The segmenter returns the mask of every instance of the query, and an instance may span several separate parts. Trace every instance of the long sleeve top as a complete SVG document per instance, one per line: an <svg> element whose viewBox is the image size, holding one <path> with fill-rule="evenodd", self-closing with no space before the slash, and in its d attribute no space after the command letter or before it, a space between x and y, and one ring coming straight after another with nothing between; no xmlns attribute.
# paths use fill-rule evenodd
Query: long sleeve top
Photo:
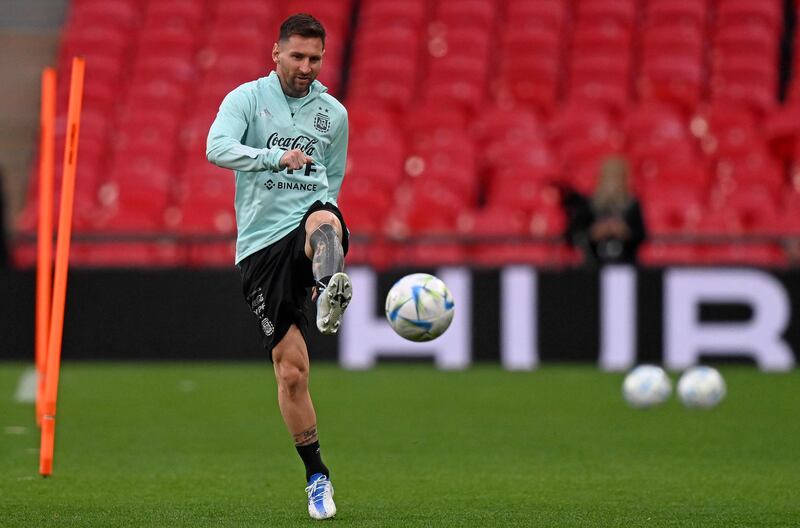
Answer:
<svg viewBox="0 0 800 528"><path fill-rule="evenodd" d="M308 95L300 99L286 98L277 75L274 71L268 76L239 86L224 98L208 135L206 152L208 160L218 166L235 170L235 203L237 229L236 262L282 238L298 226L308 208L316 201L335 204L344 177L348 139L347 113L343 105L326 92L327 88L316 80L311 84ZM279 169L281 155L291 149L300 149L314 160L298 170Z"/></svg>

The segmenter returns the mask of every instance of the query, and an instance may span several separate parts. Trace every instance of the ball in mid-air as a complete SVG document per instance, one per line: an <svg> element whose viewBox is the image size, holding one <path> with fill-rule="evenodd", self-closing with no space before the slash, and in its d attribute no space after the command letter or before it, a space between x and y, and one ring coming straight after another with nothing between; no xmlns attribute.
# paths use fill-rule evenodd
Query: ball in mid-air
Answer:
<svg viewBox="0 0 800 528"><path fill-rule="evenodd" d="M705 366L697 366L689 369L683 374L679 380L677 387L677 392L680 399L685 406L696 408L710 408L715 406L720 403L726 394L726 385L722 376L716 369Z"/></svg>
<svg viewBox="0 0 800 528"><path fill-rule="evenodd" d="M665 371L660 367L653 365L640 365L631 370L625 378L623 385L623 396L630 405L637 408L648 408L663 403L668 399L672 391L672 384Z"/></svg>
<svg viewBox="0 0 800 528"><path fill-rule="evenodd" d="M385 307L385 314L390 325L397 334L406 339L419 342L429 341L438 337L446 331L452 320L454 313L454 303L450 292L444 282L432 275L424 273L414 273L403 277L392 286L386 298Z"/></svg>

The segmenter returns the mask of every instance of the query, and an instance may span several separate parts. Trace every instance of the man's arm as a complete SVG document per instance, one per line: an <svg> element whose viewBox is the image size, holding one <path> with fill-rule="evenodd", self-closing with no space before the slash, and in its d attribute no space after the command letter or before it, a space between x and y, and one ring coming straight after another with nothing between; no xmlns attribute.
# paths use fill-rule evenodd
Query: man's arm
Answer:
<svg viewBox="0 0 800 528"><path fill-rule="evenodd" d="M277 147L271 149L265 148L254 148L240 143L247 129L252 104L242 90L237 89L226 96L221 105L208 134L206 154L210 162L221 167L246 172L258 172L268 170L280 170L280 160L285 151Z"/></svg>
<svg viewBox="0 0 800 528"><path fill-rule="evenodd" d="M349 128L346 114L345 113L343 122L337 134L331 143L330 148L330 155L328 159L326 168L328 181L328 200L330 203L337 204L337 198L343 181L345 170L347 153Z"/></svg>

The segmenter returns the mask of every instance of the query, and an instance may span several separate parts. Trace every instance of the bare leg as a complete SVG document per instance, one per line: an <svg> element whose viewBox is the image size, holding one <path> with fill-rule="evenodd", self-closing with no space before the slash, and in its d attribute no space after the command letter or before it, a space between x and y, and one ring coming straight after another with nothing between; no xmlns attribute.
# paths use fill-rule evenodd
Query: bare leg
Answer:
<svg viewBox="0 0 800 528"><path fill-rule="evenodd" d="M293 325L279 343L273 348L273 365L278 387L278 403L285 423L290 433L293 437L296 445L307 445L317 440L316 423L316 415L308 388L309 362L306 344L301 333L297 327Z"/></svg>

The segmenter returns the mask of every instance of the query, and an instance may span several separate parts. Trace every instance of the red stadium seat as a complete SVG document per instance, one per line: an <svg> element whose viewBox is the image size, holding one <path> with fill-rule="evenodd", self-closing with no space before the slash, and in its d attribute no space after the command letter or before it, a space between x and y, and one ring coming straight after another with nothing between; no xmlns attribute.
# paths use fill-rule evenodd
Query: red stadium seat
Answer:
<svg viewBox="0 0 800 528"><path fill-rule="evenodd" d="M733 190L723 190L722 195L718 195L717 211L712 211L712 214L721 216L727 220L731 230L737 233L761 233L771 231L777 219L779 203L774 189L766 185L751 182L747 184L741 184Z"/></svg>
<svg viewBox="0 0 800 528"><path fill-rule="evenodd" d="M631 67L629 57L611 55L605 56L597 55L574 56L570 76L570 101L582 104L593 104L613 112L619 111L628 104L630 94L631 78Z"/></svg>
<svg viewBox="0 0 800 528"><path fill-rule="evenodd" d="M191 58L197 48L198 42L197 34L188 30L171 27L161 28L147 29L140 32L137 47L137 57L142 58L146 57L167 55L179 57L186 57Z"/></svg>
<svg viewBox="0 0 800 528"><path fill-rule="evenodd" d="M411 108L401 117L407 130L438 128L440 127L453 128L464 128L467 123L467 118L464 112L458 107L454 105L445 105L437 103L424 102Z"/></svg>
<svg viewBox="0 0 800 528"><path fill-rule="evenodd" d="M67 58L77 55L82 56L86 53L91 53L96 50L100 50L103 54L116 58L118 63L129 51L132 41L131 32L116 26L89 26L76 25L67 28L62 40L60 53Z"/></svg>
<svg viewBox="0 0 800 528"><path fill-rule="evenodd" d="M142 79L133 79L128 88L129 94L126 100L126 104L138 108L157 108L162 105L168 108L181 108L186 101L190 92L185 85L165 80L149 77Z"/></svg>
<svg viewBox="0 0 800 528"><path fill-rule="evenodd" d="M648 59L643 65L638 82L638 89L641 100L646 101L659 101L678 105L687 111L693 109L703 99L705 88L705 73L701 62L678 56L663 56Z"/></svg>
<svg viewBox="0 0 800 528"><path fill-rule="evenodd" d="M210 200L202 195L190 194L181 206L179 216L173 221L178 228L179 232L185 235L208 235L212 236L223 235L232 235L236 233L236 223L233 205L233 192L224 199L216 200Z"/></svg>
<svg viewBox="0 0 800 528"><path fill-rule="evenodd" d="M777 84L778 78L777 63L758 56L720 56L716 57L710 86L713 101L738 105L763 114L773 109L777 102Z"/></svg>
<svg viewBox="0 0 800 528"><path fill-rule="evenodd" d="M752 150L740 158L725 158L720 160L717 165L716 175L717 181L730 187L744 186L755 184L763 185L779 192L788 182L783 166L766 152L758 149L758 143Z"/></svg>
<svg viewBox="0 0 800 528"><path fill-rule="evenodd" d="M117 207L106 208L102 214L98 215L94 223L93 230L98 233L113 234L126 234L135 235L144 233L161 232L165 230L166 196L163 202L150 204L146 207L142 205L142 200L127 202L124 198L120 200L121 205ZM137 192L136 189L128 188L132 192Z"/></svg>
<svg viewBox="0 0 800 528"><path fill-rule="evenodd" d="M151 29L160 28L191 32L195 32L199 30L207 15L206 7L202 1L184 0L158 0L160 1L147 3L145 11L145 28Z"/></svg>
<svg viewBox="0 0 800 528"><path fill-rule="evenodd" d="M566 249L563 244L556 244L541 242L520 241L507 243L487 243L476 245L470 257L470 261L475 265L483 267L499 267L516 264L546 267L559 267L565 263Z"/></svg>
<svg viewBox="0 0 800 528"><path fill-rule="evenodd" d="M677 160L675 163L661 163L639 168L638 177L639 181L636 187L646 195L647 201L684 201L688 203L697 200L704 200L710 184L710 173L702 162L686 163Z"/></svg>
<svg viewBox="0 0 800 528"><path fill-rule="evenodd" d="M445 104L455 102L461 105L465 111L469 111L477 109L485 99L486 95L485 75L473 76L465 74L460 78L442 79L433 79L425 83L423 92L427 102Z"/></svg>
<svg viewBox="0 0 800 528"><path fill-rule="evenodd" d="M358 135L352 132L349 145L348 156L355 155L362 159L366 157L378 160L384 160L388 166L396 162L404 163L406 155L406 148L404 138L401 131L395 125L375 123L362 125L360 129L357 129Z"/></svg>
<svg viewBox="0 0 800 528"><path fill-rule="evenodd" d="M460 243L434 242L419 241L403 246L402 250L399 254L403 265L422 267L431 267L463 264L468 259L468 251L466 247Z"/></svg>
<svg viewBox="0 0 800 528"><path fill-rule="evenodd" d="M743 81L751 80L766 83L764 84L774 83L778 76L777 64L765 59L773 59L767 55L767 57L755 55L741 55L721 53L715 57L713 76L725 80L733 81L741 79Z"/></svg>
<svg viewBox="0 0 800 528"><path fill-rule="evenodd" d="M246 18L236 24L232 22L224 21L218 22L211 26L209 33L205 42L206 46L232 56L244 51L253 52L257 50L262 50L262 54L266 55L270 53L271 49L263 45L257 41L259 37L263 37L263 28L256 22L252 19Z"/></svg>
<svg viewBox="0 0 800 528"><path fill-rule="evenodd" d="M668 25L645 28L642 38L642 53L644 62L662 57L673 58L680 58L687 61L700 62L704 60L704 56L706 44L705 39L705 32L700 28L691 25L675 27Z"/></svg>
<svg viewBox="0 0 800 528"><path fill-rule="evenodd" d="M605 138L611 136L616 132L616 128L608 113L591 105L569 104L561 107L556 114L551 117L548 124L548 130L551 138L556 146L570 141L576 138L598 137Z"/></svg>
<svg viewBox="0 0 800 528"><path fill-rule="evenodd" d="M377 152L371 149L365 150L361 149L357 150L351 150L348 155L348 167L347 174L357 180L371 179L389 188L393 188L401 182L404 178L403 169L403 162L402 158L387 160L378 150ZM345 185L349 185L349 181Z"/></svg>
<svg viewBox="0 0 800 528"><path fill-rule="evenodd" d="M70 260L73 265L81 267L117 267L121 268L138 267L173 267L183 265L185 261L182 251L174 242L165 240L154 242L127 242L123 241L99 242L74 242Z"/></svg>
<svg viewBox="0 0 800 528"><path fill-rule="evenodd" d="M348 176L348 182L343 187L338 199L338 205L345 217L349 229L353 232L361 234L375 236L380 234L384 220L388 211L392 209L394 202L393 190L368 177L354 177Z"/></svg>
<svg viewBox="0 0 800 528"><path fill-rule="evenodd" d="M780 32L783 25L782 1L778 0L763 0L756 2L748 0L720 0L717 9L716 22L719 28L742 24L758 24L776 34Z"/></svg>
<svg viewBox="0 0 800 528"><path fill-rule="evenodd" d="M434 13L435 21L448 30L456 28L469 28L476 31L490 32L493 28L497 17L497 6L493 0L443 0L437 3Z"/></svg>
<svg viewBox="0 0 800 528"><path fill-rule="evenodd" d="M131 30L141 19L142 15L139 4L135 0L110 2L106 0L91 0L78 3L71 9L69 17L69 27L107 27L112 26L124 30Z"/></svg>
<svg viewBox="0 0 800 528"><path fill-rule="evenodd" d="M702 217L704 211L703 202L699 199L699 195L685 193L682 201L666 199L648 199L643 206L643 210L648 231L652 236L671 235L684 235L694 233ZM673 197L678 193L671 193Z"/></svg>
<svg viewBox="0 0 800 528"><path fill-rule="evenodd" d="M428 104L441 104L445 105L458 104L465 111L474 111L486 98L486 80L487 62L466 57L448 57L444 59L435 59L430 62L430 72L426 80L422 85L422 92Z"/></svg>
<svg viewBox="0 0 800 528"><path fill-rule="evenodd" d="M362 67L353 72L350 87L351 96L358 100L377 102L384 106L397 111L406 109L414 99L415 91L415 81L417 73L417 62L412 58L393 56L369 62L371 64L362 63Z"/></svg>
<svg viewBox="0 0 800 528"><path fill-rule="evenodd" d="M348 31L351 13L353 5L353 0L287 0L284 12L285 16L297 13L311 13L322 22L326 29L330 29L335 33Z"/></svg>
<svg viewBox="0 0 800 528"><path fill-rule="evenodd" d="M645 143L670 143L684 141L689 139L689 128L685 118L672 107L664 105L648 103L642 103L637 106L629 109L624 117L623 128L629 144L634 145Z"/></svg>
<svg viewBox="0 0 800 528"><path fill-rule="evenodd" d="M701 30L705 29L707 22L709 9L707 0L648 0L646 10L646 19L648 23L657 26L662 26L675 28L682 27L691 27Z"/></svg>
<svg viewBox="0 0 800 528"><path fill-rule="evenodd" d="M788 162L793 158L794 154L795 145L800 137L800 106L793 102L781 106L765 117L763 124L764 135L770 152L778 159L784 162Z"/></svg>
<svg viewBox="0 0 800 528"><path fill-rule="evenodd" d="M713 52L724 56L750 55L773 58L777 56L780 36L762 26L749 24L720 27L714 38L713 45Z"/></svg>
<svg viewBox="0 0 800 528"><path fill-rule="evenodd" d="M649 266L661 266L687 264L696 264L701 258L700 249L695 245L683 243L647 243L639 250L639 261L643 264Z"/></svg>
<svg viewBox="0 0 800 528"><path fill-rule="evenodd" d="M516 25L527 27L537 27L560 31L563 29L569 13L569 6L564 2L560 0L509 0L507 4L506 22L511 21Z"/></svg>
<svg viewBox="0 0 800 528"><path fill-rule="evenodd" d="M600 27L587 23L575 28L572 44L572 53L574 57L589 54L595 54L610 55L620 57L624 57L629 55L631 51L632 33L630 29L615 27Z"/></svg>
<svg viewBox="0 0 800 528"><path fill-rule="evenodd" d="M731 103L714 103L707 106L699 108L691 121L690 127L695 136L699 138L703 151L709 156L715 159L723 154L729 156L747 152L751 142L759 135L756 129L756 120L753 114L746 109Z"/></svg>
<svg viewBox="0 0 800 528"><path fill-rule="evenodd" d="M787 257L781 248L774 244L768 243L732 243L728 244L707 245L700 250L700 259L704 264L713 265L740 265L770 267L784 267L787 263Z"/></svg>
<svg viewBox="0 0 800 528"><path fill-rule="evenodd" d="M166 56L152 56L144 57L136 61L134 68L134 75L139 75L145 78L157 78L174 81L180 83L192 83L196 78L196 70L193 59L189 57L164 55Z"/></svg>
<svg viewBox="0 0 800 528"><path fill-rule="evenodd" d="M499 106L491 106L483 109L475 119L471 119L469 125L470 133L478 144L485 144L499 140L509 139L515 136L524 136L525 138L540 137L544 134L543 126L536 114L519 108Z"/></svg>
<svg viewBox="0 0 800 528"><path fill-rule="evenodd" d="M442 61L446 61L454 57L458 57L476 60L488 61L491 45L491 33L478 31L471 28L456 26L430 38L428 42L427 50L430 57L430 73L436 73L435 65Z"/></svg>
<svg viewBox="0 0 800 528"><path fill-rule="evenodd" d="M274 2L258 0L226 0L223 2L217 2L216 16L215 21L217 25L234 26L239 23L256 23L260 26L262 31L267 31L270 36L277 35L277 31L280 23L279 17L279 13ZM242 17L242 13L247 13L246 17ZM274 27L274 32L268 31Z"/></svg>
<svg viewBox="0 0 800 528"><path fill-rule="evenodd" d="M541 228L542 220L531 221L528 216L519 211L490 207L481 210L471 211L461 215L458 223L460 233L471 238L470 260L475 264L483 266L496 266L512 263L521 263L550 264L556 261L557 249L547 244L532 242L532 234L543 235L545 230L534 233L531 227ZM557 225L555 230L548 230L556 233L561 233Z"/></svg>
<svg viewBox="0 0 800 528"><path fill-rule="evenodd" d="M517 178L504 177L492 180L489 184L487 200L487 206L531 213L540 209L549 209L558 203L559 197L555 189L530 178L521 176Z"/></svg>
<svg viewBox="0 0 800 528"><path fill-rule="evenodd" d="M362 2L359 15L359 21L360 31L364 31L370 28L378 28L382 30L391 30L399 27L410 29L415 31L420 30L427 21L428 7L426 0L381 0L383 1Z"/></svg>
<svg viewBox="0 0 800 528"><path fill-rule="evenodd" d="M577 6L577 19L584 23L604 29L632 29L637 15L637 2L634 0L581 0Z"/></svg>
<svg viewBox="0 0 800 528"><path fill-rule="evenodd" d="M542 113L549 113L558 100L561 82L561 66L557 55L541 55L519 58L513 55L506 55L501 66L500 78L493 81L491 88L496 100L503 102L517 102L538 110Z"/></svg>
<svg viewBox="0 0 800 528"><path fill-rule="evenodd" d="M509 52L513 52L519 49L518 53L534 53L538 55L545 55L553 53L557 54L562 43L561 37L558 32L551 28L545 28L533 26L512 26L503 33L501 41L503 49Z"/></svg>
<svg viewBox="0 0 800 528"><path fill-rule="evenodd" d="M459 232L467 236L477 239L511 237L520 237L529 235L528 217L524 212L517 210L510 210L505 207L488 206L484 208L465 211L459 216L457 224Z"/></svg>

